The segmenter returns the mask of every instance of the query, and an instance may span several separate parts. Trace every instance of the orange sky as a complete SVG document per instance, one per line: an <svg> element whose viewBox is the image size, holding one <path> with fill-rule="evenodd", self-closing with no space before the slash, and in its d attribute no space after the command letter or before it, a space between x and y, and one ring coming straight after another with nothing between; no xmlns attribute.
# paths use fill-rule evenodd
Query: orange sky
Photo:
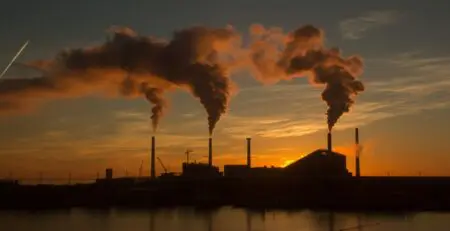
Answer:
<svg viewBox="0 0 450 231"><path fill-rule="evenodd" d="M357 98L349 113L344 114L334 129L334 149L347 155L347 168L354 173L353 128L359 127L364 148L361 158L362 175L419 175L450 175L450 122L450 80L450 56L448 25L441 20L449 16L445 2L429 4L403 4L400 10L397 3L369 2L355 4L340 2L332 7L325 7L317 1L281 3L273 11L273 3L261 1L257 9L250 3L224 1L217 3L190 2L190 7L162 1L134 4L122 1L109 4L95 3L37 3L27 8L15 1L9 1L4 8L8 10L10 20L0 21L0 27L15 29L2 35L0 66L6 65L26 39L31 39L30 43L18 62L53 58L61 49L87 47L104 43L106 29L113 25L123 25L134 29L140 34L169 39L174 30L195 25L205 25L224 28L228 23L244 34L251 24L260 23L266 26L277 26L289 31L310 22L325 29L327 47L340 47L344 56L361 55L366 67L361 79L367 88ZM114 167L116 176L123 176L126 168L130 175L136 175L143 159L143 173L148 176L150 134L149 121L151 106L143 97L134 99L104 98L91 96L49 101L30 114L0 116L0 177L38 178L41 171L45 178L67 178L70 171L73 178L96 178L97 171L103 177L105 168ZM220 166L245 162L245 137L252 137L253 165L258 166L281 166L317 149L326 147L326 103L321 100L322 86L313 87L303 78L280 82L274 85L263 86L248 73L242 72L230 76L239 88L231 99L229 110L219 121L214 132L214 163ZM157 134L158 155L171 170L179 172L186 148L193 148L192 158L206 162L208 130L207 116L200 102L183 88L167 94L170 105L166 114L162 119ZM4 78L36 77L34 71L13 66ZM29 103L36 103L37 98L31 98ZM157 164L157 173L161 172L161 167ZM164 13L169 9L173 10L171 14Z"/></svg>

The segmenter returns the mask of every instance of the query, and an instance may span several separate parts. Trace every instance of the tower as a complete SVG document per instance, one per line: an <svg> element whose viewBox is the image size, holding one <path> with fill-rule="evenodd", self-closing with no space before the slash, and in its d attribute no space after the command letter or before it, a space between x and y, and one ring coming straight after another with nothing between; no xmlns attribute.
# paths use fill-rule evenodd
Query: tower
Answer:
<svg viewBox="0 0 450 231"><path fill-rule="evenodd" d="M151 152L150 163L151 164L150 171L150 175L151 179L155 179L156 178L155 165L155 136L152 136Z"/></svg>
<svg viewBox="0 0 450 231"><path fill-rule="evenodd" d="M330 152L332 152L332 135L330 130L327 135L327 150Z"/></svg>
<svg viewBox="0 0 450 231"><path fill-rule="evenodd" d="M247 142L247 167L250 168L251 168L251 138L246 138Z"/></svg>
<svg viewBox="0 0 450 231"><path fill-rule="evenodd" d="M360 154L359 137L359 129L357 128L355 128L355 146L356 150L355 161L355 165L356 177L360 177Z"/></svg>
<svg viewBox="0 0 450 231"><path fill-rule="evenodd" d="M209 146L208 151L209 149L208 159L208 163L211 168L212 166L212 139L210 136L209 141Z"/></svg>

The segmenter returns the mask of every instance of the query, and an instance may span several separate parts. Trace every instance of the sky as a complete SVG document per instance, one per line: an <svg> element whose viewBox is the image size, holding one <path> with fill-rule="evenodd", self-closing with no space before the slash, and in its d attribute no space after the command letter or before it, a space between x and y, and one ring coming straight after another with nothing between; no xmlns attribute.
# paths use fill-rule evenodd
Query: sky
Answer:
<svg viewBox="0 0 450 231"><path fill-rule="evenodd" d="M360 79L367 89L356 97L356 102L349 112L343 115L334 128L333 143L335 150L347 155L347 168L354 173L354 128L359 127L363 150L361 156L362 175L449 175L450 151L450 93L450 45L450 32L448 26L450 5L446 1L437 0L430 4L420 1L413 2L404 0L364 2L353 0L290 1L286 0L270 1L207 1L201 0L185 2L170 0L156 2L141 0L130 1L102 0L56 1L32 2L21 0L7 0L1 9L0 66L5 66L27 39L31 42L17 61L23 62L52 58L63 49L95 46L105 41L107 29L115 25L131 27L139 34L169 39L174 31L197 25L216 27L232 26L244 35L252 24L258 23L268 27L279 27L288 32L309 23L325 30L327 46L340 48L345 56L357 54L364 58L365 68ZM91 96L49 100L35 110L28 113L0 116L0 177L37 178L40 174L47 178L65 178L70 174L73 179L94 179L98 173L103 176L105 168L113 167L116 175L137 175L142 161L143 175L149 175L149 150L152 131L150 124L151 106L144 97L131 99ZM248 73L238 73L230 76L239 88L232 97L228 111L217 124L214 134L214 163L219 166L245 163L245 137L252 137L253 165L258 166L283 166L317 149L326 147L326 104L321 98L322 86L312 86L305 77L268 85L261 84ZM201 162L207 162L208 129L207 116L200 102L184 89L169 92L170 109L162 119L157 132L157 154L170 171L179 171L187 149L192 149L191 159ZM20 78L34 72L14 65L4 78ZM163 169L157 164L157 173Z"/></svg>

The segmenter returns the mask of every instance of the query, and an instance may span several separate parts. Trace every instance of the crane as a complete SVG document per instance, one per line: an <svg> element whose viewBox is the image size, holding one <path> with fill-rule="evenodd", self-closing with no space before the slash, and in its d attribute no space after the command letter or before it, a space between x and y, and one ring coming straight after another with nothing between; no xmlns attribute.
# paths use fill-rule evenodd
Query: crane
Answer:
<svg viewBox="0 0 450 231"><path fill-rule="evenodd" d="M167 174L167 170L162 161L158 156L157 158L165 173Z"/></svg>
<svg viewBox="0 0 450 231"><path fill-rule="evenodd" d="M190 161L189 156L190 158L190 153L191 153L194 151L190 149L187 149L185 153L186 155L186 159L187 157L186 162L188 165L189 163L189 159Z"/></svg>

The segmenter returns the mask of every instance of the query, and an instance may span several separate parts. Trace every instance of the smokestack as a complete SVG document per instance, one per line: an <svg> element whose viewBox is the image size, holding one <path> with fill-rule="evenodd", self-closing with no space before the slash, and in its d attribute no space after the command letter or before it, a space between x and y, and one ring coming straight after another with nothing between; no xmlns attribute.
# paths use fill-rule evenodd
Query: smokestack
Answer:
<svg viewBox="0 0 450 231"><path fill-rule="evenodd" d="M212 164L212 139L210 136L209 141L209 152L208 159L208 163L211 168Z"/></svg>
<svg viewBox="0 0 450 231"><path fill-rule="evenodd" d="M355 161L356 177L360 177L360 155L359 138L359 129L357 128L355 128L355 142L356 150Z"/></svg>
<svg viewBox="0 0 450 231"><path fill-rule="evenodd" d="M151 166L150 171L150 175L151 179L155 179L156 175L155 170L155 136L152 136L151 153L151 158L150 162Z"/></svg>
<svg viewBox="0 0 450 231"><path fill-rule="evenodd" d="M355 142L358 146L359 144L359 129L357 128L355 128Z"/></svg>
<svg viewBox="0 0 450 231"><path fill-rule="evenodd" d="M247 167L250 168L251 168L251 138L247 138Z"/></svg>
<svg viewBox="0 0 450 231"><path fill-rule="evenodd" d="M331 132L328 132L327 141L327 148L330 153L332 150L332 137Z"/></svg>

